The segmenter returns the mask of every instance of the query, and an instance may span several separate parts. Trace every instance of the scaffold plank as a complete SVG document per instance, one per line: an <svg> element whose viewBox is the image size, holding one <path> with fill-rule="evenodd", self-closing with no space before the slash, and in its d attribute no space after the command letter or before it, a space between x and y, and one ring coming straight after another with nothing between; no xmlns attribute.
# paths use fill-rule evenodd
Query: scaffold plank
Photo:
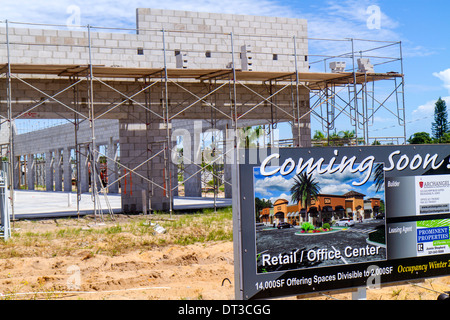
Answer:
<svg viewBox="0 0 450 320"><path fill-rule="evenodd" d="M86 74L91 70L88 65L23 64L22 64L11 64L11 73L16 74L70 76ZM158 78L165 70L160 68L134 68L112 67L96 65L91 68L94 76L100 78L128 78L132 79L141 78ZM214 78L225 78L227 75L232 76L232 69L167 69L167 75L169 79L181 79L204 80ZM336 85L343 85L353 82L353 72L337 73L311 72L300 72L297 77L300 82L312 85L322 82L330 83ZM241 70L236 70L236 80L241 81L265 81L274 80L287 81L295 76L295 73L289 72L243 71ZM356 80L358 84L402 77L400 73L356 73ZM7 70L7 64L0 65L0 70Z"/></svg>

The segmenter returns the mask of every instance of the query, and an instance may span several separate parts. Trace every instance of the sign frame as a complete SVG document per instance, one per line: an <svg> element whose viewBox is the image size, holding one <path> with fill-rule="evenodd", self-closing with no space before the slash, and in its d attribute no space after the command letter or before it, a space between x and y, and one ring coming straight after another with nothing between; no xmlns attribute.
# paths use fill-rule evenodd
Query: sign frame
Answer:
<svg viewBox="0 0 450 320"><path fill-rule="evenodd" d="M8 190L8 182L7 171L1 170L0 168L0 234L3 236L4 240L8 240L11 236L10 215L10 208L9 199L7 194Z"/></svg>
<svg viewBox="0 0 450 320"><path fill-rule="evenodd" d="M386 180L393 186L395 179L417 179L422 176L444 176L450 182L450 145L408 145L402 146L327 147L321 148L240 149L238 153L237 162L233 166L232 176L233 186L233 215L235 271L235 291L236 299L247 300L273 298L359 288L364 287L375 287L450 275L450 252L429 249L428 253L420 256L412 249L417 247L417 230L423 227L424 221L430 224L439 224L440 220L450 224L450 211L430 213L433 205L424 209L427 214L420 214L408 208L400 212L395 213L389 209L395 201L408 203L416 195L408 188L395 192L395 187L387 187ZM293 251L280 252L267 257L265 262L280 262L285 258L287 269L264 272L258 271L258 255L261 251L257 242L255 203L255 168L274 168L279 170L264 170L265 174L277 171L285 173L298 168L311 169L309 174L320 168L324 171L329 168L324 174L332 172L330 164L343 167L353 158L354 171L367 179L366 173L373 170L376 163L384 163L385 188L385 256L378 259L342 264L335 260L331 264L322 266L323 258L318 266L289 267L289 261L299 260L298 256L294 256ZM443 247L447 246L448 230L438 226L420 234L423 238L427 232L446 233ZM402 234L398 232L404 227L413 232ZM316 253L326 257L327 251L318 249ZM376 253L370 244L366 253ZM405 245L409 246L406 253L402 254ZM440 211L448 206L438 207ZM399 194L403 201L398 200Z"/></svg>

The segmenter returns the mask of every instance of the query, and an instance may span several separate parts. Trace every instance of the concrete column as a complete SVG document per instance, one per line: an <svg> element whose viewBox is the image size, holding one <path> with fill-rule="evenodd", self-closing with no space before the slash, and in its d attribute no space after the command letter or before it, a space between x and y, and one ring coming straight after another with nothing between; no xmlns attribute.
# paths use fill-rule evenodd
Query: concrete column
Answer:
<svg viewBox="0 0 450 320"><path fill-rule="evenodd" d="M46 191L53 191L53 155L52 151L48 151L46 152L45 153L45 175Z"/></svg>
<svg viewBox="0 0 450 320"><path fill-rule="evenodd" d="M54 168L55 187L55 191L62 191L62 164L61 153L61 149L57 149L56 151L55 149Z"/></svg>
<svg viewBox="0 0 450 320"><path fill-rule="evenodd" d="M96 167L96 172L95 170L96 175L94 178L93 173L91 169L91 179L94 179L95 179L95 184L97 188L97 191L101 191L102 188L101 175L100 173L101 169L99 154L100 149L102 145L98 144L96 144L96 147L94 151L93 152L93 165L97 166ZM92 180L91 180L91 184L92 186L94 185Z"/></svg>
<svg viewBox="0 0 450 320"><path fill-rule="evenodd" d="M63 164L64 184L64 192L72 192L72 177L71 156L71 149L66 147L63 151Z"/></svg>
<svg viewBox="0 0 450 320"><path fill-rule="evenodd" d="M311 135L310 124L301 122L300 124L300 128L296 127L298 126L294 126L292 127L292 131L294 142L294 147L310 147L311 145ZM299 137L299 133L300 131L300 135Z"/></svg>
<svg viewBox="0 0 450 320"><path fill-rule="evenodd" d="M27 157L27 180L28 190L35 190L35 185L34 187L35 181L35 163L34 154L28 154Z"/></svg>
<svg viewBox="0 0 450 320"><path fill-rule="evenodd" d="M224 184L225 198L232 198L232 187L231 183L232 175L232 166L229 164L224 164Z"/></svg>
<svg viewBox="0 0 450 320"><path fill-rule="evenodd" d="M186 164L184 172L184 180L185 180L184 184L185 196L188 197L202 197L201 190L201 178L202 172L195 173L201 169L200 164ZM194 145L192 142L191 151L193 155L195 151L194 149Z"/></svg>
<svg viewBox="0 0 450 320"><path fill-rule="evenodd" d="M173 197L177 197L178 195L178 168L176 164L171 161L170 160L170 154L169 157L169 164L171 168L171 174L172 178L171 183L172 195Z"/></svg>
<svg viewBox="0 0 450 320"><path fill-rule="evenodd" d="M294 141L294 147L310 147L311 145L311 133L310 116L309 114L302 117L298 126L296 122L295 124L292 128L292 132ZM305 107L306 103L305 101L302 101L302 109Z"/></svg>
<svg viewBox="0 0 450 320"><path fill-rule="evenodd" d="M15 158L14 165L14 180L13 187L14 189L18 189L20 184L20 179L22 175L22 173L20 169L20 156L16 156Z"/></svg>
<svg viewBox="0 0 450 320"><path fill-rule="evenodd" d="M147 208L154 210L168 211L170 207L169 203L169 199L164 191L161 187L165 187L165 182L164 175L166 175L163 152L146 164L139 167L136 171L138 175L127 170L126 183L126 191L125 188L125 178L121 180L121 188L122 208L124 212L131 213L138 213L143 211L143 194L148 194L149 205ZM138 122L134 119L123 119L119 120L120 151L120 157L121 163L130 169L134 169L148 159L147 156L151 156L163 150L167 135L166 129L157 122L152 123L148 126ZM153 186L139 175L149 179L159 186ZM121 176L124 172L123 166L120 171ZM147 154L147 149L150 150Z"/></svg>
<svg viewBox="0 0 450 320"><path fill-rule="evenodd" d="M224 126L223 131L224 143L223 147L224 153L223 159L224 167L224 184L225 198L232 198L232 167L231 163L234 161L233 157L233 153L228 151L234 146L234 142L233 137L229 135L231 128L231 121L228 121Z"/></svg>
<svg viewBox="0 0 450 320"><path fill-rule="evenodd" d="M87 148L85 147L81 147L80 149L80 153L79 160L80 158L80 163L79 167L80 173L79 178L80 176L80 187L81 193L89 192L89 172L88 167Z"/></svg>
<svg viewBox="0 0 450 320"><path fill-rule="evenodd" d="M190 130L191 136L191 141L187 143L183 141L183 149L190 148L191 152L191 156L189 157L192 163L186 163L186 158L185 161L184 183L185 195L187 197L202 197L201 180L202 171L195 173L201 169L201 151L200 146L201 132L201 128L196 130L195 125L201 125L201 122L194 122L194 130Z"/></svg>
<svg viewBox="0 0 450 320"><path fill-rule="evenodd" d="M107 149L107 164L108 182L109 187L108 188L108 192L111 193L118 193L119 191L119 181L116 182L111 185L109 185L111 183L118 179L118 166L116 162L115 161L117 161L117 143L113 141L113 137L111 137L108 144ZM113 160L110 159L114 159L114 162Z"/></svg>

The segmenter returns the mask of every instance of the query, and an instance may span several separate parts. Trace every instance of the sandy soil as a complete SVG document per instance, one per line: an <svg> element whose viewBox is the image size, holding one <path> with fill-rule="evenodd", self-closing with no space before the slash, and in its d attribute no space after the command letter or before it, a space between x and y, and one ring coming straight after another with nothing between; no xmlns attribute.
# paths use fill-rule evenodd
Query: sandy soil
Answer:
<svg viewBox="0 0 450 320"><path fill-rule="evenodd" d="M205 247L196 244L181 248L171 247L149 252L132 252L116 257L97 255L91 258L88 253L81 252L76 256L62 258L58 257L42 259L38 258L31 258L9 259L1 263L1 282L0 287L4 293L11 292L14 299L79 299L94 300L103 299L232 299L234 293L232 287L227 280L221 286L223 278L230 278L233 282L232 247L230 243L218 243ZM23 292L44 292L44 294L32 294L22 295ZM80 281L77 289L77 278L78 274ZM74 294L74 289L82 292ZM73 293L60 293L67 290Z"/></svg>
<svg viewBox="0 0 450 320"><path fill-rule="evenodd" d="M111 299L144 299L229 300L234 298L233 244L229 241L219 241L198 243L186 245L159 245L146 248L140 246L132 247L116 255L108 253L92 253L93 249L86 244L90 241L96 241L96 248L108 246L105 235L92 239L79 236L70 238L62 237L44 241L34 242L30 240L30 232L40 232L45 235L68 229L72 225L81 225L73 220L45 220L37 222L21 221L15 223L15 240L3 245L2 251L5 256L0 259L0 299L79 299L88 300ZM450 290L450 277L425 280L417 285L396 286L367 291L367 299L372 300L435 300L440 292ZM327 295L322 295L311 299L351 299L351 293ZM84 228L100 228L109 226L96 225L91 221L84 221ZM64 248L64 252L52 249L59 246ZM115 235L116 239L126 236L120 233ZM157 234L156 237L165 237Z"/></svg>
<svg viewBox="0 0 450 320"><path fill-rule="evenodd" d="M81 277L81 286L80 291L87 291L91 293L74 294L73 297L85 299L232 299L233 291L228 282L222 287L222 280L233 275L232 261L229 260L230 253L229 244L216 244L206 247L193 245L182 248L170 247L149 252L132 252L119 257L111 257L99 255L92 257L80 253L79 257L73 257L69 259L51 258L44 261L33 258L23 259L12 264L13 272L8 273L10 281L19 280L29 283L36 283L50 291L47 296L52 297L51 290L65 290L69 281L75 285L76 268L69 269L73 265L78 266Z"/></svg>

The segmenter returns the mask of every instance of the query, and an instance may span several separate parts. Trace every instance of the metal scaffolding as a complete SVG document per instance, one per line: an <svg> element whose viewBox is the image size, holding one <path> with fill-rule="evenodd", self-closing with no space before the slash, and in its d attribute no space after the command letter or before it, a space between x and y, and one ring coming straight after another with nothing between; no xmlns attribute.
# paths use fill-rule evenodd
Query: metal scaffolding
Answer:
<svg viewBox="0 0 450 320"><path fill-rule="evenodd" d="M334 42L339 41L344 50L349 50L337 55L328 55L318 54L312 55L317 59L309 64L323 66L325 71L333 66L333 61L339 61L335 67L352 73L351 77L344 78L339 83L326 81L319 84L319 88L311 88L311 106L312 114L321 124L328 137L332 131L336 130L336 124L338 119L343 117L350 120L350 126L355 132L355 140L368 145L376 141L397 144L406 144L405 105L405 85L403 67L402 46L401 42L359 39L343 39L339 40L329 40ZM370 128L374 126L375 117L382 111L386 111L388 115L394 118L402 132L396 136L392 135L386 136L376 136L370 134ZM377 80L383 80L381 89L376 87L381 83ZM380 71L374 72L375 68L386 70L380 73ZM317 41L322 41L325 39L310 39ZM384 91L382 96L378 95L380 91ZM387 78L386 75L393 75ZM368 71L362 73L358 71Z"/></svg>
<svg viewBox="0 0 450 320"><path fill-rule="evenodd" d="M81 47L88 54L76 64L54 64L14 63L11 48L25 44L9 40L11 25L27 25L23 23L4 21L6 37L2 44L7 50L6 63L0 64L0 72L4 78L1 96L0 125L8 124L10 132L7 155L9 168L8 177L12 215L14 220L14 178L17 158L14 151L13 122L24 118L38 108L46 110L46 118L61 118L74 125L74 132L76 152L76 186L79 201L81 190L80 185L81 161L89 162L91 188L95 216L103 220L103 211L99 206L99 193L106 195L107 188L116 183L121 183L123 195L125 186L138 178L146 184L150 201L158 189L162 191L169 204L168 212L172 213L173 195L178 186L173 178L177 176L171 163L173 146L171 133L172 121L179 119L205 119L211 122L211 129L216 129L218 119L230 122L232 136L212 139L217 147L205 163L213 168L211 173L214 179L223 179L218 173L219 165L226 157L233 165L233 180L223 182L233 186L233 201L240 201L237 179L238 150L240 146L241 124L250 119L258 119L273 131L280 122L289 122L294 131L291 146L310 147L302 143L301 122L312 117L318 120L328 134L339 126L338 120L346 118L358 137L363 138L363 144L369 144L372 140L391 139L387 137L372 137L369 129L373 124L376 113L386 110L398 119L398 126L404 129L401 143L406 143L403 64L400 42L376 42L353 39L342 40L351 45L350 52L331 55L310 54L306 56L298 56L297 49L299 42L330 41L326 39L301 39L290 37L293 49L287 56L292 60L292 71L253 71L237 68L236 38L242 39L246 35L224 34L216 35L226 42L230 63L229 67L212 69L169 67L167 35L184 31L163 30L147 30L161 35L162 43L154 43L154 50L161 54L161 66L151 68L107 66L97 64L94 60L94 46L92 42L92 30L111 29L88 26L79 27L86 35L87 43L75 46L69 46L69 50ZM110 157L99 150L96 139L96 120L101 119L111 119L118 118L119 111L146 128L146 147L136 152L135 157L141 159L139 164L131 165ZM309 60L310 67L337 61L350 61L348 69L333 72L299 70L298 60ZM97 161L100 156L105 158L119 168L122 174L105 185L101 183ZM358 54L360 59L368 58L378 61L373 66L378 67L400 63L400 69L396 72L368 72L357 68L356 61ZM41 99L25 103L14 101L13 82L38 92ZM160 141L148 142L151 128L156 124L165 129L165 137ZM393 82L393 86L385 98L380 99L375 93L377 83ZM78 129L81 122L89 122L91 131L89 141L79 141ZM59 86L50 90L36 86L36 81L56 80ZM374 51L395 48L399 49L396 57L374 55ZM153 174L158 168L157 163L163 163L163 180L156 183ZM202 163L194 163L198 170L189 177L184 177L183 183L206 169ZM185 100L173 100L171 90L187 94ZM246 101L239 101L239 95L242 91L251 97ZM365 49L355 49L355 42L365 42ZM275 146L276 141L268 138L265 145ZM228 101L217 102L220 96L228 95ZM117 30L126 33L139 31L135 29ZM205 112L200 113L196 109L200 104ZM100 87L112 93L105 96ZM214 199L218 195L214 184ZM247 37L262 37L265 35L251 35ZM307 102L301 95L308 95ZM389 105L395 97L393 107ZM182 160L191 161L181 155ZM53 25L52 28L66 28ZM370 48L367 44L377 44Z"/></svg>

